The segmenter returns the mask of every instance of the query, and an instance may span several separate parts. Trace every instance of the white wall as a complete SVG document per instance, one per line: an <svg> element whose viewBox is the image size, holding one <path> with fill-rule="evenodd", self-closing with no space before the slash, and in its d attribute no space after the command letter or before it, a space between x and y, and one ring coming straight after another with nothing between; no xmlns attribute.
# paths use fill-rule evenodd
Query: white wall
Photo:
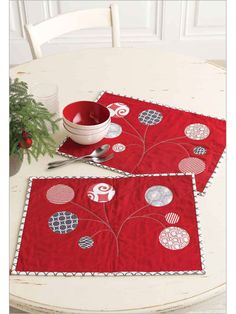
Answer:
<svg viewBox="0 0 236 314"><path fill-rule="evenodd" d="M76 0L72 1L52 0L10 0L10 64L17 64L26 62L32 59L28 44L25 37L23 24L30 23L35 24L54 16L60 14L71 11L76 10L109 6L110 2L115 2L119 4L121 31L121 41L123 47L158 47L179 53L187 54L206 59L225 59L225 21L226 1L220 0L216 1L196 0L184 0L128 1L86 1ZM45 54L74 50L86 47L109 47L111 43L110 29L90 29L63 35L62 37L55 39L44 45L43 50Z"/></svg>

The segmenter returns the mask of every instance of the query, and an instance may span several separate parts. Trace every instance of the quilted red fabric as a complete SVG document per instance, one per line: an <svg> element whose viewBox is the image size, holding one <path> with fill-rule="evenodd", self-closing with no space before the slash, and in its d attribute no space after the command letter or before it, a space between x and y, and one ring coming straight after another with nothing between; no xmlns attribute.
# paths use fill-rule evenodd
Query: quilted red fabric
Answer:
<svg viewBox="0 0 236 314"><path fill-rule="evenodd" d="M111 160L104 163L104 165L134 174L139 173L146 173L191 172L196 175L197 189L199 192L203 192L217 165L224 151L226 142L225 135L226 129L226 125L225 121L160 105L138 100L132 98L115 95L105 92L98 101L101 104L108 107L111 113L112 119L112 124L107 136L100 142L96 144L88 146L84 146L74 143L71 139L67 139L63 145L59 148L59 153L77 157L90 153L97 147L103 144L107 143L111 145L111 151L115 152L115 157Z"/></svg>
<svg viewBox="0 0 236 314"><path fill-rule="evenodd" d="M61 272L88 273L133 272L141 272L148 273L189 271L201 273L203 269L200 246L192 180L192 175L171 175L166 176L153 176L110 178L33 178L31 191L27 201L26 216L23 214L23 235L19 237L20 247L13 270L20 275L24 272L44 273L52 272L56 274Z"/></svg>

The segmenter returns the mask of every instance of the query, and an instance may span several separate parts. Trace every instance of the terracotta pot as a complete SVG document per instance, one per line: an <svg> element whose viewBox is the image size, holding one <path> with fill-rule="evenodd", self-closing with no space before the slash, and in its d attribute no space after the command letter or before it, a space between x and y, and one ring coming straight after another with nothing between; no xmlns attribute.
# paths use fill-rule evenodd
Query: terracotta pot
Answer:
<svg viewBox="0 0 236 314"><path fill-rule="evenodd" d="M16 155L12 155L14 156L10 156L10 176L14 176L13 175L17 174L20 169L22 165L23 160L20 160L18 156Z"/></svg>

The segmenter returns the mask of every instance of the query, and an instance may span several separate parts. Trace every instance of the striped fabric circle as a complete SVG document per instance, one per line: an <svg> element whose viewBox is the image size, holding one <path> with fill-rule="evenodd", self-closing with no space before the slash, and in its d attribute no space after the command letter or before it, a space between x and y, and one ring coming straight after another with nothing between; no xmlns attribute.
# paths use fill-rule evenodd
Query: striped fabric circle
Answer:
<svg viewBox="0 0 236 314"><path fill-rule="evenodd" d="M185 158L180 161L178 166L180 171L183 173L188 173L190 172L195 174L199 174L203 172L205 170L206 166L204 161L198 158L194 157L189 157Z"/></svg>
<svg viewBox="0 0 236 314"><path fill-rule="evenodd" d="M47 200L51 203L56 204L64 204L69 202L74 198L75 194L73 189L69 186L62 184L57 184L48 189L46 195Z"/></svg>
<svg viewBox="0 0 236 314"><path fill-rule="evenodd" d="M165 220L170 224L174 224L178 223L178 222L180 218L180 216L178 214L171 212L167 213L165 216Z"/></svg>
<svg viewBox="0 0 236 314"><path fill-rule="evenodd" d="M83 236L85 237L81 237L78 242L79 247L83 249L87 249L92 247L94 243L93 239L89 236Z"/></svg>

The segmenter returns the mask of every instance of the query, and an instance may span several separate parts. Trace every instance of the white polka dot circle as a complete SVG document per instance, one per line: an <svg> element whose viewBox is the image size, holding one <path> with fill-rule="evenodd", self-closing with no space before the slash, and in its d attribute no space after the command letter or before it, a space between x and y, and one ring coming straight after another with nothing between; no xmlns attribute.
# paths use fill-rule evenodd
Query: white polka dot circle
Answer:
<svg viewBox="0 0 236 314"><path fill-rule="evenodd" d="M106 183L97 183L99 184L94 184L90 186L87 192L88 197L92 200L96 202L102 202L100 203L111 201L115 194L115 192L114 188L110 185Z"/></svg>
<svg viewBox="0 0 236 314"><path fill-rule="evenodd" d="M122 128L119 124L113 123L112 122L109 128L108 132L105 137L106 138L115 138L119 136L122 132Z"/></svg>
<svg viewBox="0 0 236 314"><path fill-rule="evenodd" d="M205 125L204 124L196 123L197 124L192 124L186 127L184 132L187 137L194 140L202 140L208 137L210 133L210 132L209 128Z"/></svg>
<svg viewBox="0 0 236 314"><path fill-rule="evenodd" d="M177 214L172 212L168 213L165 215L165 220L170 224L174 224L178 223L178 222L180 218L181 217Z"/></svg>
<svg viewBox="0 0 236 314"><path fill-rule="evenodd" d="M117 102L118 103L113 103L107 106L108 110L109 109L111 116L111 117L118 118L124 117L129 114L130 109L129 108L126 104L121 103Z"/></svg>
<svg viewBox="0 0 236 314"><path fill-rule="evenodd" d="M48 201L54 204L64 204L71 201L74 198L75 194L73 189L69 186L62 184L58 184L53 186L47 190L46 197Z"/></svg>
<svg viewBox="0 0 236 314"><path fill-rule="evenodd" d="M122 152L126 149L126 146L123 144L119 143L115 144L112 146L112 148L114 152L119 152L117 153Z"/></svg>
<svg viewBox="0 0 236 314"><path fill-rule="evenodd" d="M199 174L203 172L205 170L206 166L204 161L198 158L194 157L189 157L185 158L180 161L178 166L180 171L183 173L190 173L190 172L195 174Z"/></svg>
<svg viewBox="0 0 236 314"><path fill-rule="evenodd" d="M190 241L190 237L187 231L181 228L177 227L169 227L167 228L166 228L161 232L159 236L159 240L162 246L170 250L179 250L184 248L188 245Z"/></svg>
<svg viewBox="0 0 236 314"><path fill-rule="evenodd" d="M173 197L173 194L171 190L165 186L157 185L158 186L153 186L148 189L145 194L145 199L147 203L153 206L157 207L164 206L168 204L172 201Z"/></svg>

